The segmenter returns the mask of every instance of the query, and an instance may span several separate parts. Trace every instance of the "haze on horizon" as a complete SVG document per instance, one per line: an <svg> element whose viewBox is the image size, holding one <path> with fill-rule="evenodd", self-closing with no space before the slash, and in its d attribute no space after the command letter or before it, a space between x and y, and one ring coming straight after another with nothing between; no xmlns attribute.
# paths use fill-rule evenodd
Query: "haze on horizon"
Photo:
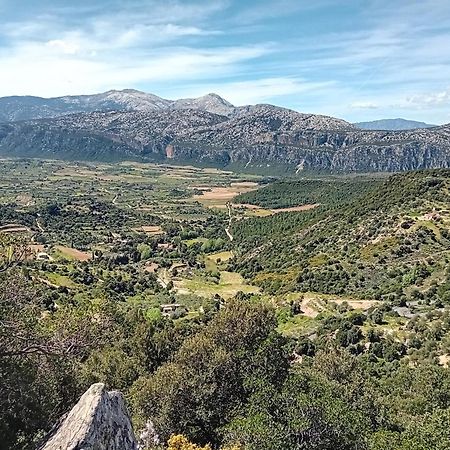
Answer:
<svg viewBox="0 0 450 450"><path fill-rule="evenodd" d="M305 112L325 114L353 121L362 121L388 117L401 117L438 124L450 122L450 5L447 0L382 0L356 1L317 0L313 3L299 0L259 1L219 0L215 1L107 0L95 1L79 0L75 7L62 0L24 1L0 0L0 95L33 95L47 97L96 93L114 89L134 88L168 98L196 97L213 91L236 105L255 103L271 103Z"/></svg>

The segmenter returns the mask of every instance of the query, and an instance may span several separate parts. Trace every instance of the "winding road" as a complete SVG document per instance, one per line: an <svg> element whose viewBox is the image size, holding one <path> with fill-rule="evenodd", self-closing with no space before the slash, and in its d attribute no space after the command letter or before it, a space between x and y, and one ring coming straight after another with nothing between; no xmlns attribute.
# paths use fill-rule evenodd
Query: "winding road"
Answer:
<svg viewBox="0 0 450 450"><path fill-rule="evenodd" d="M231 226L232 222L232 207L230 202L227 202L227 206L229 218L229 222L228 227L225 228L225 231L230 241L233 241L233 236L230 231Z"/></svg>

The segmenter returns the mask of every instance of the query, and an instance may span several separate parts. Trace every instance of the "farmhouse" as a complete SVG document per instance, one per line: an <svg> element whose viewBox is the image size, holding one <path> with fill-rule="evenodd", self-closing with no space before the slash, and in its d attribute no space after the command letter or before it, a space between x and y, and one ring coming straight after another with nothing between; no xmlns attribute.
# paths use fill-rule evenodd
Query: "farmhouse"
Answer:
<svg viewBox="0 0 450 450"><path fill-rule="evenodd" d="M179 308L183 308L184 306L180 304L175 304L164 304L160 305L160 308L163 316L169 316L173 313Z"/></svg>

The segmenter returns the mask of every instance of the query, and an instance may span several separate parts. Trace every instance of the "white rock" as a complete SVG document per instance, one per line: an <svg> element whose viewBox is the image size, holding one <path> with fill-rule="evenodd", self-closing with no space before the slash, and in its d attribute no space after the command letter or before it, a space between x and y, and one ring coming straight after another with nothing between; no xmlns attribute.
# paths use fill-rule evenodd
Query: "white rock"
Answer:
<svg viewBox="0 0 450 450"><path fill-rule="evenodd" d="M122 395L115 391L110 392L106 391L104 384L99 383L91 386L83 395L79 401L69 413L60 426L53 431L50 438L39 450L137 450L137 444Z"/></svg>

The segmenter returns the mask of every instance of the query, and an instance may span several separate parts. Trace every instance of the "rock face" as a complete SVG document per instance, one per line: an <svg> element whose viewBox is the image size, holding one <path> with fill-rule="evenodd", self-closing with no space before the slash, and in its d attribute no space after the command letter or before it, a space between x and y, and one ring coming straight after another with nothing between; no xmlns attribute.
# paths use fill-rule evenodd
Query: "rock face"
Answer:
<svg viewBox="0 0 450 450"><path fill-rule="evenodd" d="M48 440L39 450L137 450L137 445L130 420L121 394L117 392L108 392L102 383L92 385L70 412L60 426L55 429Z"/></svg>
<svg viewBox="0 0 450 450"><path fill-rule="evenodd" d="M267 173L293 173L303 171L364 172L414 170L428 168L450 168L450 125L431 128L397 131L380 131L362 130L347 122L333 117L302 113L266 104L241 107L235 107L212 93L198 99L171 101L135 91L112 91L108 93L80 98L66 97L64 102L77 105L101 105L124 110L102 111L65 115L48 119L0 123L0 156L33 157L62 159L113 161L131 159L144 161L184 163L240 170L244 169Z"/></svg>

